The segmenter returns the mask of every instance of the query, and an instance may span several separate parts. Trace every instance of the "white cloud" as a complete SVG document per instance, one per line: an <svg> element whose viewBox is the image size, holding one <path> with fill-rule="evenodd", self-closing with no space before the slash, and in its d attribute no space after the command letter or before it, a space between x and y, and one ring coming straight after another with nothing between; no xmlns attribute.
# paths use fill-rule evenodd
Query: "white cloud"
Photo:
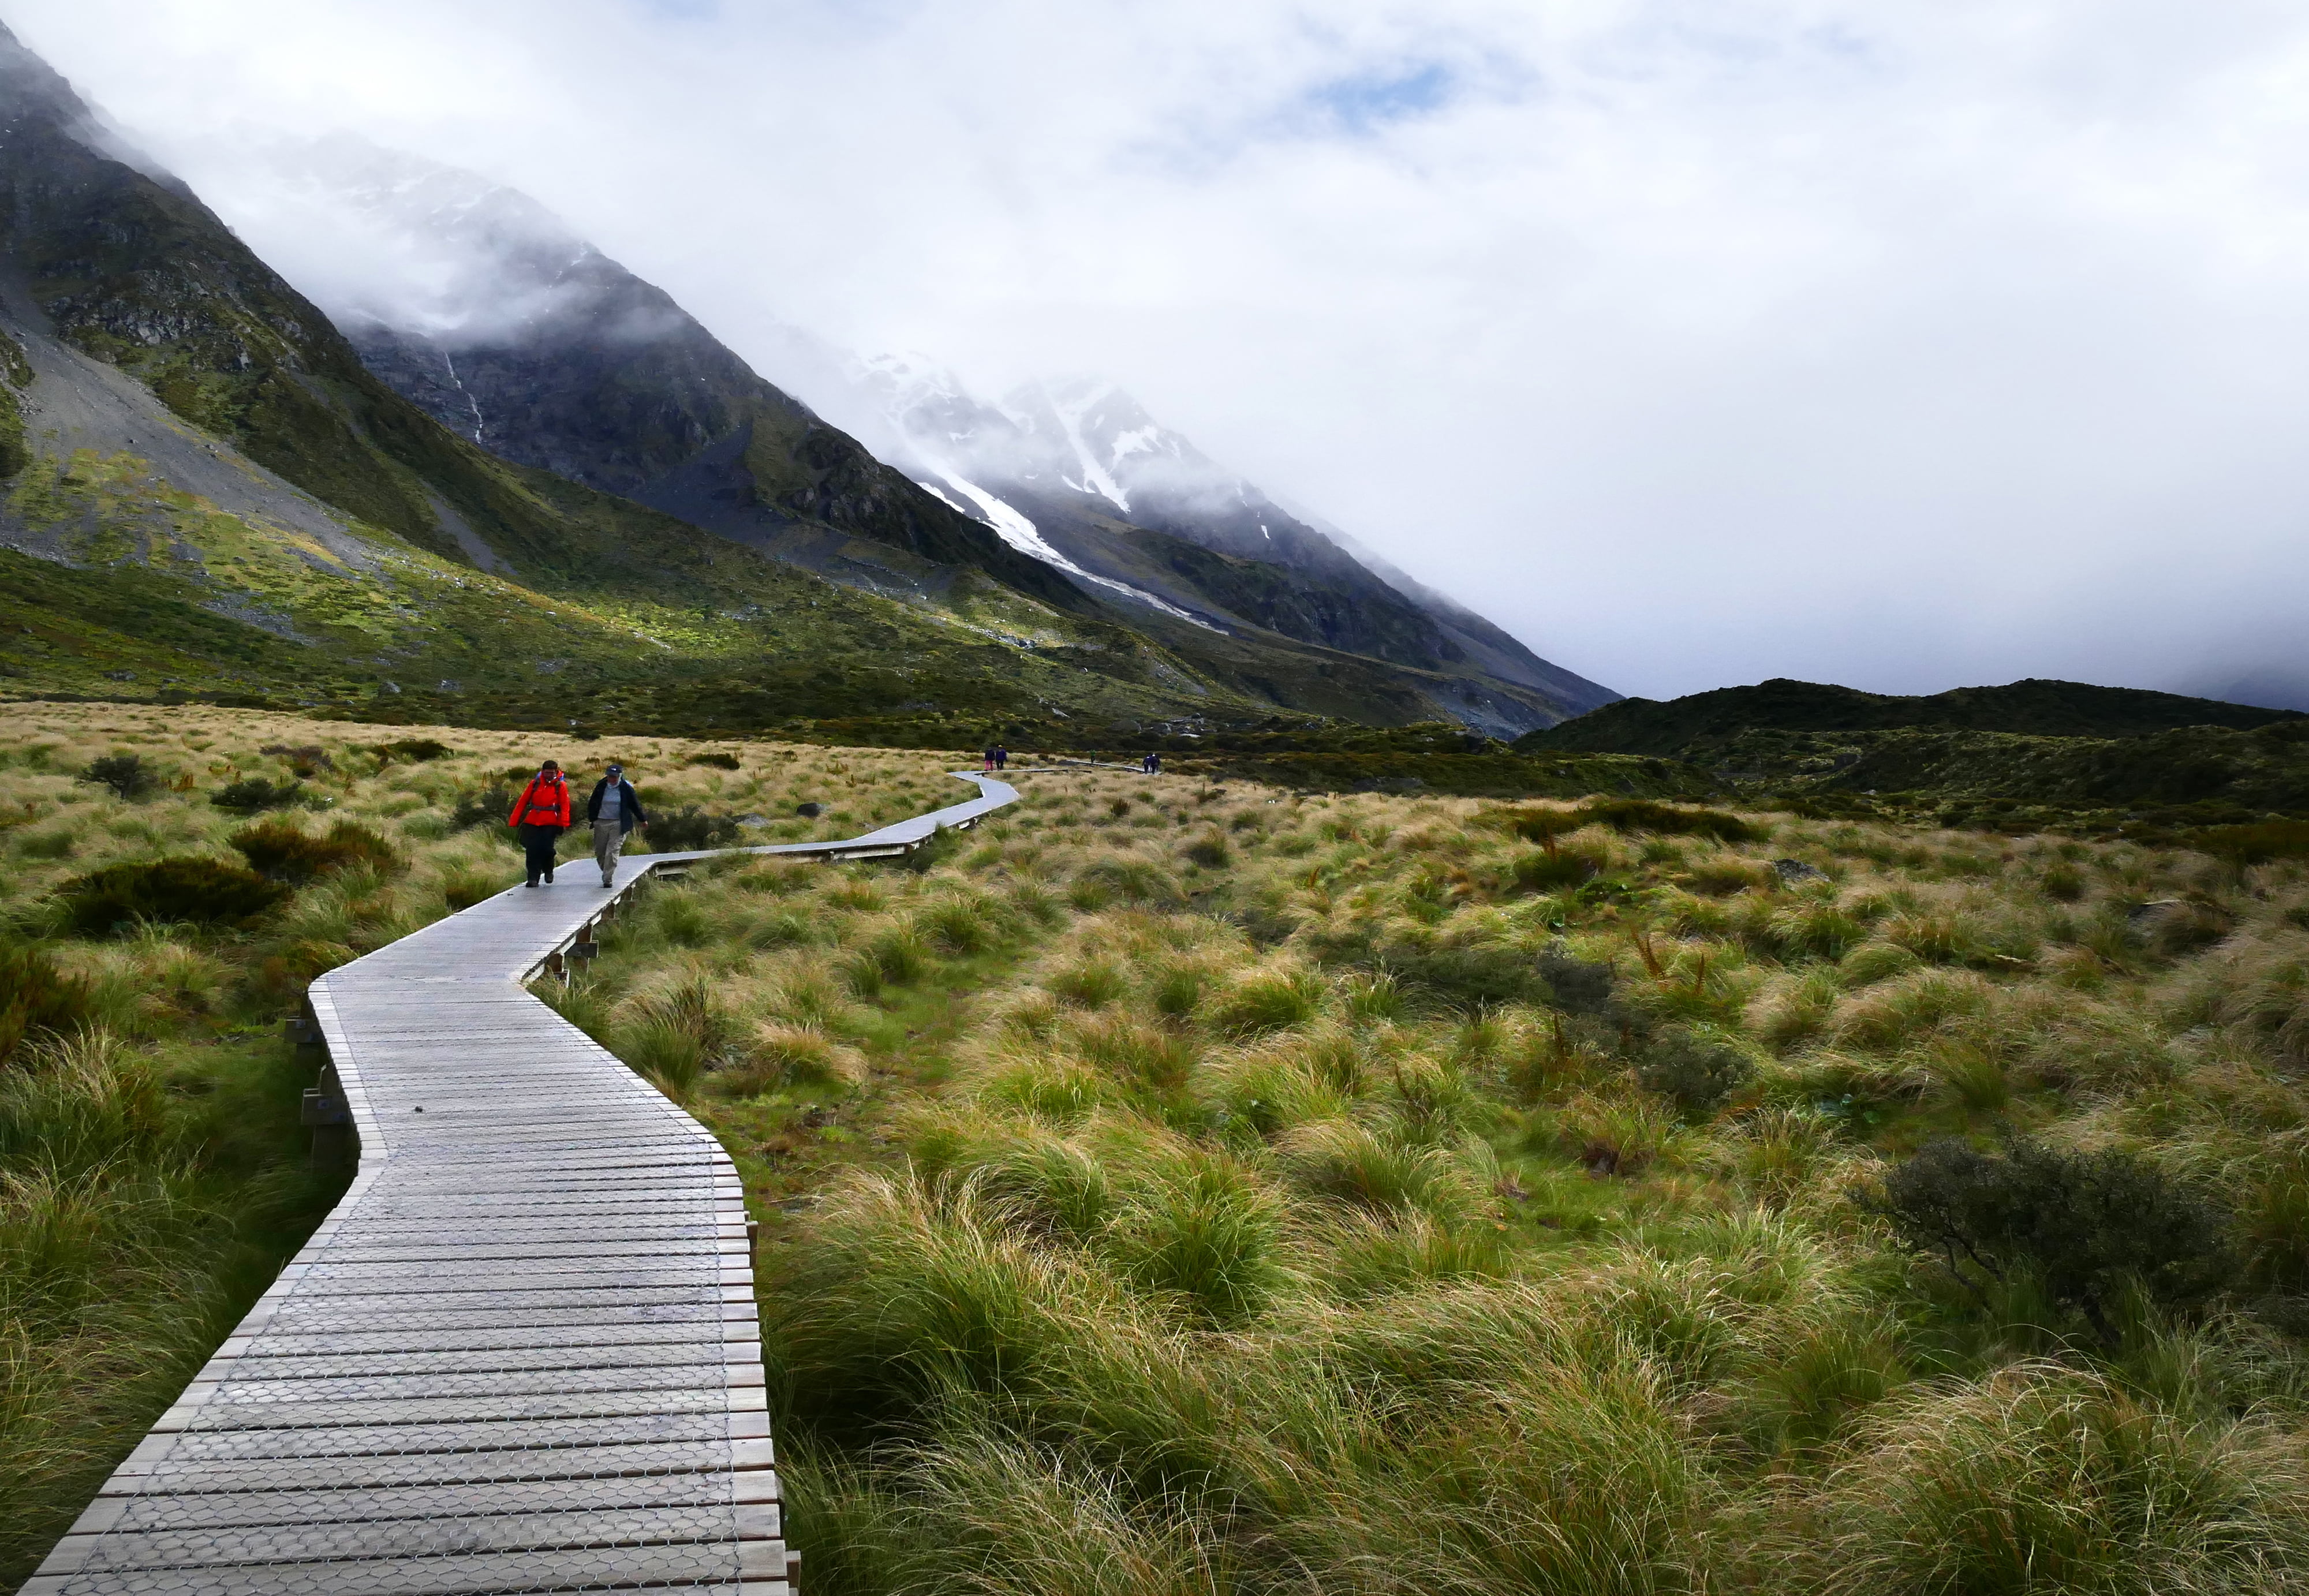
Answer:
<svg viewBox="0 0 2309 1596"><path fill-rule="evenodd" d="M1308 504L1576 670L1656 695L1782 673L1913 691L2035 673L2161 686L2298 647L2309 610L2309 456L2296 438L2309 401L2309 16L2255 0L2175 8L2132 0L1558 0L1536 3L1219 0L840 4L575 0L16 0L19 32L231 212L246 182L198 136L238 120L310 134L342 125L523 187L765 364L782 317L856 349L927 349L988 393L1042 373L1097 370L1269 490Z"/></svg>

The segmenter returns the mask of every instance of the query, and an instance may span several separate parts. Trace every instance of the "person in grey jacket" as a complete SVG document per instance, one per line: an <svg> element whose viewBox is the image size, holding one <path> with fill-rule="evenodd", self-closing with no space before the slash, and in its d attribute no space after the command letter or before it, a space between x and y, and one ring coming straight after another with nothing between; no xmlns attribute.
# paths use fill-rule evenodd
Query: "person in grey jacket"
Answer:
<svg viewBox="0 0 2309 1596"><path fill-rule="evenodd" d="M610 763L604 778L592 789L584 812L591 825L594 856L601 872L603 887L613 886L617 861L627 834L636 826L646 827L647 820L634 787L625 780L621 764Z"/></svg>

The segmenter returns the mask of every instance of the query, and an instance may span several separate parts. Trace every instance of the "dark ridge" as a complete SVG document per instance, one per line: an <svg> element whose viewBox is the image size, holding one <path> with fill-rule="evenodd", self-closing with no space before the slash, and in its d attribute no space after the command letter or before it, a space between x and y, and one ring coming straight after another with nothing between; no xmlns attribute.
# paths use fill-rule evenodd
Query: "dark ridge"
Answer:
<svg viewBox="0 0 2309 1596"><path fill-rule="evenodd" d="M1829 732L1920 729L1993 732L2060 738L2125 738L2201 725L2246 729L2309 716L2167 693L2034 678L2001 686L1960 688L1924 697L1879 694L1832 685L1775 678L1757 685L1713 690L1665 702L1629 697L1560 725L1527 734L1515 744L1518 750L1637 754L1704 761L1744 731Z"/></svg>

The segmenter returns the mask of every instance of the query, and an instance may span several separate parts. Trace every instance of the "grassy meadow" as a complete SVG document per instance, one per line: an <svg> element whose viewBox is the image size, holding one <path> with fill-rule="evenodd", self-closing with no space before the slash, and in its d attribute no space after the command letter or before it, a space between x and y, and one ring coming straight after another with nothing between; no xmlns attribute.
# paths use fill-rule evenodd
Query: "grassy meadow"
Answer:
<svg viewBox="0 0 2309 1596"><path fill-rule="evenodd" d="M714 1128L740 1163L762 1228L761 1304L790 1518L809 1595L1343 1592L2261 1592L2309 1586L2309 868L2049 835L2016 838L1615 801L1507 803L1388 794L1307 797L1250 783L1073 768L1018 774L1024 803L909 861L837 866L732 858L643 892L577 983L538 992ZM21 1576L329 1200L329 1175L305 1169L294 1099L309 1077L277 1030L309 976L519 877L495 798L507 771L549 754L590 776L621 757L675 846L849 833L961 796L930 753L324 725L248 712L0 707L7 956L51 996L1 1013L0 1232L0 1580ZM208 861L203 923L169 919L163 858ZM153 784L127 798L77 773L133 754Z"/></svg>

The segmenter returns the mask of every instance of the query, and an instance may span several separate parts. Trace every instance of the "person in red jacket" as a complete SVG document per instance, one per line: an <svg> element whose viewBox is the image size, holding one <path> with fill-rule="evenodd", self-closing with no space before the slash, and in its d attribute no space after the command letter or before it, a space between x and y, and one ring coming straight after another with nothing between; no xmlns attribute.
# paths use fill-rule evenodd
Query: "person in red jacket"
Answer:
<svg viewBox="0 0 2309 1596"><path fill-rule="evenodd" d="M553 884L556 846L560 834L571 825L571 800L567 786L557 762L547 759L516 799L508 822L524 844L528 888L539 886L540 875L546 884Z"/></svg>

